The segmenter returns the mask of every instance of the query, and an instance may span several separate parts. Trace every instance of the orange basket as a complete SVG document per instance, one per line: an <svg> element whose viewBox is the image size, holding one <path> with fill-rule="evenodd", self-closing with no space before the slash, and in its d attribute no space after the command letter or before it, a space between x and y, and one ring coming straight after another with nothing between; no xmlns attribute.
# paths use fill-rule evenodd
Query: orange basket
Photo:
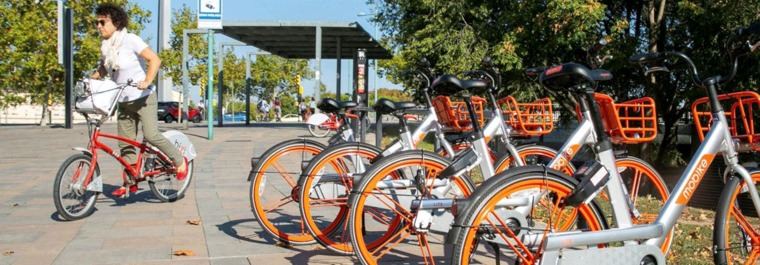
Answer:
<svg viewBox="0 0 760 265"><path fill-rule="evenodd" d="M620 144L634 144L648 142L654 140L657 134L657 118L654 100L650 97L645 97L627 101L620 103L615 103L611 97L605 94L595 93L595 100L598 105L603 119L604 127L612 142ZM577 111L580 117L579 109L576 108Z"/></svg>
<svg viewBox="0 0 760 265"><path fill-rule="evenodd" d="M529 103L518 103L514 97L509 96L497 101L498 105L502 110L506 123L518 134L522 136L537 136L549 134L553 130L554 122L554 117L552 103L549 98L545 98Z"/></svg>
<svg viewBox="0 0 760 265"><path fill-rule="evenodd" d="M755 151L760 151L760 123L756 123L755 120L760 118L760 96L757 92L743 91L720 95L719 94L718 99L724 108L725 114L729 124L729 129L733 138L739 141L743 146ZM704 97L695 101L692 105L692 113L700 141L703 141L705 135L709 130L713 116L712 115L708 97Z"/></svg>
<svg viewBox="0 0 760 265"><path fill-rule="evenodd" d="M431 101L434 107L440 123L449 131L461 132L464 131L472 130L472 123L465 102L461 101L452 101L448 96L437 96ZM475 114L478 119L479 124L483 126L485 120L484 109L486 102L484 98L473 96L471 99Z"/></svg>

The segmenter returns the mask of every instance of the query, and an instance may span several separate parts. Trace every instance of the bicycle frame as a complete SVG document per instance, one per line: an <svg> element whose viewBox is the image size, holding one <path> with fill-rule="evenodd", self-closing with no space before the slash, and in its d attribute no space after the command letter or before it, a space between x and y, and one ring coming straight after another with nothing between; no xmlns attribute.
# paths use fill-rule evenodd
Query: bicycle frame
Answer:
<svg viewBox="0 0 760 265"><path fill-rule="evenodd" d="M144 154L154 154L162 161L167 164L172 164L168 161L172 161L167 156L152 146L145 144L144 139L142 143L131 139L112 134L102 133L99 127L97 125L92 134L87 150L92 155L91 164L96 165L98 158L98 149L106 153L112 157L132 176L140 178L151 177L164 173L163 171L158 170L143 172L140 170L143 166L143 159ZM116 140L117 141L126 143L138 149L136 161L133 166L123 158L109 146L100 141L100 137ZM93 177L95 167L91 167L83 184L83 186L88 186Z"/></svg>

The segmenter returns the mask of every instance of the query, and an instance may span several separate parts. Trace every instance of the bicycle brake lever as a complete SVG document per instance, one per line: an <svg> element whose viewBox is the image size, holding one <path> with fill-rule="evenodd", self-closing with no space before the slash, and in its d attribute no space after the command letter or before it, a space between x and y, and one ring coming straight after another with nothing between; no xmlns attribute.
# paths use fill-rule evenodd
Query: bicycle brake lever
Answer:
<svg viewBox="0 0 760 265"><path fill-rule="evenodd" d="M645 67L645 70L644 75L649 75L650 73L659 72L668 72L669 74L670 70L667 67L663 66L656 66L652 67Z"/></svg>

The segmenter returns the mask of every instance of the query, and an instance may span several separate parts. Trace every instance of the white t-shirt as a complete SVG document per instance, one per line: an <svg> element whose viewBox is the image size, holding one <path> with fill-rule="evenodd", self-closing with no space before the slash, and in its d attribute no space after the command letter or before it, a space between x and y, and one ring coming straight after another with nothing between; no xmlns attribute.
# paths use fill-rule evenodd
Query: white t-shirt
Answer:
<svg viewBox="0 0 760 265"><path fill-rule="evenodd" d="M139 55L148 45L138 36L132 33L128 33L124 38L119 49L118 58L119 69L111 74L112 80L118 84L126 84L130 78L135 86L146 78L146 73L140 63ZM153 92L152 86L145 90L141 90L135 87L129 86L124 91L118 102L124 102L133 101L149 95ZM106 55L106 41L104 39L101 45L101 63Z"/></svg>

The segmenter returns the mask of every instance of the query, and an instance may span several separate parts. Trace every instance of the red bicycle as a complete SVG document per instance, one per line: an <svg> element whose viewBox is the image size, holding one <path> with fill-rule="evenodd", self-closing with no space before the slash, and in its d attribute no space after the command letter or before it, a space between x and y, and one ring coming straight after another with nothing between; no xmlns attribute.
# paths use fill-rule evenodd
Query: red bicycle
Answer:
<svg viewBox="0 0 760 265"><path fill-rule="evenodd" d="M131 81L124 85L118 85L109 81L85 80L78 82L75 91L77 95L76 111L82 114L87 120L90 138L87 148L73 148L81 153L71 156L63 162L57 173L54 184L54 201L57 211L64 220L77 220L88 216L93 213L98 195L103 192L103 184L98 161L99 157L97 151L100 150L113 157L124 167L125 177L125 188L143 181L148 181L152 193L160 200L164 202L171 202L182 199L192 179L193 171L193 160L196 155L194 147L187 136L178 131L167 131L162 134L178 148L187 160L188 171L186 177L178 180L175 165L168 156L156 148L148 144L144 138L141 142L115 135L102 132L100 126L114 114L117 100L125 87L130 86ZM130 164L109 146L101 142L101 138L110 139L129 144L139 150L135 164ZM125 196L129 195L128 191Z"/></svg>
<svg viewBox="0 0 760 265"><path fill-rule="evenodd" d="M336 133L342 124L342 120L338 119L336 115L332 113L328 114L321 113L317 113L310 116L307 121L309 131L312 136L321 138L325 137L332 131ZM360 117L358 115L349 113L344 114L350 119L357 119Z"/></svg>

